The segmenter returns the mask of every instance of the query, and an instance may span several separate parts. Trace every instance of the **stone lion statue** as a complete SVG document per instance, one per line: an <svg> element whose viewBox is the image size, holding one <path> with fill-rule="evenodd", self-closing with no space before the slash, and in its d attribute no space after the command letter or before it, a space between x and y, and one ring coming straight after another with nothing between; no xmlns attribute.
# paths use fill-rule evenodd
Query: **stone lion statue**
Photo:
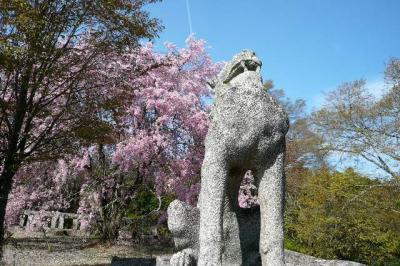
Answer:
<svg viewBox="0 0 400 266"><path fill-rule="evenodd" d="M205 156L201 171L201 189L198 207L194 209L187 205L175 203L169 211L174 218L180 215L189 222L183 232L172 219L169 225L176 243L183 249L171 258L171 265L189 265L197 262L198 266L213 265L254 265L260 256L262 265L284 266L283 224L285 136L289 126L287 115L277 101L264 90L260 71L262 63L252 51L246 49L233 57L210 85L215 91L214 105L211 112L211 123L205 142ZM239 207L238 202L239 189L243 176L248 169L253 171L257 188L260 206L258 211L249 214ZM198 219L200 224L195 223ZM174 210L178 212L173 215Z"/></svg>

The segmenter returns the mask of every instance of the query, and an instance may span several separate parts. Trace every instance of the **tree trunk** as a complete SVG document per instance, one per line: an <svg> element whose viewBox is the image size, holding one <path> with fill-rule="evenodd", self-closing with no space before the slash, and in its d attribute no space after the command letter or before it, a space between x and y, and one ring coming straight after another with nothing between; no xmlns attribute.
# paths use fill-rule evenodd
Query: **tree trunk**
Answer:
<svg viewBox="0 0 400 266"><path fill-rule="evenodd" d="M2 260L3 256L3 250L5 231L5 221L6 207L8 199L8 196L11 190L12 184L12 177L14 176L15 172L16 171L10 171L9 166L8 168L6 164L0 177L0 261Z"/></svg>

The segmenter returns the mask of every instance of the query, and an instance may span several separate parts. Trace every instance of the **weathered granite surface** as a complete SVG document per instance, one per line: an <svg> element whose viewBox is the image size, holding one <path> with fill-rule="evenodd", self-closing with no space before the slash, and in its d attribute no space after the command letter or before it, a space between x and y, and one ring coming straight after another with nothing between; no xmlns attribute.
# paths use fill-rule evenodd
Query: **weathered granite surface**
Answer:
<svg viewBox="0 0 400 266"><path fill-rule="evenodd" d="M223 239L223 265L261 265L261 259L259 253L260 211L259 207L247 209L240 209L235 212L224 212ZM178 200L174 200L168 208L168 226L173 236L175 245L180 251L175 254L171 257L171 265L178 266L191 265L195 265L198 258L199 242L198 243L199 215L199 208L191 206ZM231 226L237 221L239 227Z"/></svg>
<svg viewBox="0 0 400 266"><path fill-rule="evenodd" d="M248 265L257 266L261 265L261 259L259 251L260 213L260 209L257 207L247 209L242 209L236 213L224 213L223 240L223 265ZM165 255L157 257L157 266L184 266L188 265L195 266L198 256L198 246L199 208L191 206L175 199L168 208L168 225L174 238L174 242L180 251L171 256ZM287 250L284 252L286 266L359 266L364 264L349 261L333 260L325 260L302 254L297 252ZM231 225L233 220L235 220L235 214L242 230L238 232L233 230ZM242 254L240 260L234 253ZM232 259L227 259L228 256L237 260L232 262ZM238 246L235 241L240 241ZM239 234L239 240L235 238Z"/></svg>
<svg viewBox="0 0 400 266"><path fill-rule="evenodd" d="M307 255L300 253L288 250L285 250L285 256L286 266L360 266L365 265L360 263L350 261L338 260L326 260Z"/></svg>
<svg viewBox="0 0 400 266"><path fill-rule="evenodd" d="M209 84L215 89L215 103L212 109L210 126L205 142L205 156L202 167L201 180L201 190L197 209L179 201L172 202L168 209L168 226L173 235L176 247L179 251L170 258L170 266L205 265L271 265L276 266L285 265L283 241L284 162L285 152L285 136L288 130L288 116L274 99L264 90L260 73L261 62L252 51L244 50L233 58L221 72L216 80ZM238 204L238 192L244 173L250 169L255 174L255 183L258 188L259 208L241 209ZM287 263L300 258L289 252ZM313 259L307 257L307 262L314 263ZM306 257L300 257L301 260L306 261Z"/></svg>
<svg viewBox="0 0 400 266"><path fill-rule="evenodd" d="M286 266L363 266L364 264L359 263L350 261L336 260L326 260L317 258L307 255L293 251L285 250L285 260ZM171 256L167 255L158 256L156 260L156 266L171 266L171 264L169 263Z"/></svg>
<svg viewBox="0 0 400 266"><path fill-rule="evenodd" d="M238 203L238 193L241 181L246 171L251 169L254 174L260 203L261 216L260 235L260 253L264 265L284 266L283 255L283 213L285 138L288 128L288 119L287 115L275 99L264 90L260 72L261 62L251 50L245 50L235 56L224 68L213 83L215 94L215 103L212 109L210 127L205 140L205 156L202 167L200 201L199 256L198 265L238 265L242 260L244 250L240 248L241 236L235 232L253 229L240 227L237 217L239 208ZM226 245L223 241L223 232L233 232L230 236L232 244ZM226 219L229 214L233 218Z"/></svg>

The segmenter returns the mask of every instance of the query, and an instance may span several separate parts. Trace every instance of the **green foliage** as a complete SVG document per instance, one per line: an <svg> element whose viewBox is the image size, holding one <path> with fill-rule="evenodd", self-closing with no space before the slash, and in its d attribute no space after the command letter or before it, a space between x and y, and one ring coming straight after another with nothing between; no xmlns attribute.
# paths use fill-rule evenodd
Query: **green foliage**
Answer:
<svg viewBox="0 0 400 266"><path fill-rule="evenodd" d="M165 212L169 205L175 198L173 195L168 195L164 196L159 199L156 195L154 191L150 188L146 186L141 186L138 190L129 205L127 209L127 217L132 218L139 218L147 215L154 211L159 210L156 212Z"/></svg>
<svg viewBox="0 0 400 266"><path fill-rule="evenodd" d="M158 208L159 204L159 202L155 194L150 189L146 188L142 188L141 190L137 192L135 197L132 201L129 207L130 212L131 212L128 217L139 217L143 215L145 215Z"/></svg>
<svg viewBox="0 0 400 266"><path fill-rule="evenodd" d="M0 17L1 21L0 28L0 47L5 49L1 56L12 55L17 58L27 52L31 55L38 51L36 60L46 59L46 54L52 53L56 51L55 41L60 38L64 38L69 41L75 41L76 38L90 30L94 38L93 42L104 47L111 46L116 47L137 46L139 38L153 39L162 28L158 19L150 18L148 13L142 9L146 4L156 2L157 0L136 1L124 0L72 1L43 1L21 0L0 0Z"/></svg>
<svg viewBox="0 0 400 266"><path fill-rule="evenodd" d="M296 196L288 197L286 218L286 247L298 251L324 258L353 260L373 265L387 265L400 262L400 192L397 186L390 182L382 182L359 175L351 168L342 173L322 170L309 175L297 192Z"/></svg>
<svg viewBox="0 0 400 266"><path fill-rule="evenodd" d="M126 217L132 220L132 223L128 226L133 235L134 239L140 242L142 236L152 234L152 229L157 228L157 235L160 243L167 243L169 246L172 237L164 218L166 214L166 210L169 205L175 198L173 195L168 195L164 197L160 198L161 202L159 200L151 189L143 185L137 192L128 207Z"/></svg>

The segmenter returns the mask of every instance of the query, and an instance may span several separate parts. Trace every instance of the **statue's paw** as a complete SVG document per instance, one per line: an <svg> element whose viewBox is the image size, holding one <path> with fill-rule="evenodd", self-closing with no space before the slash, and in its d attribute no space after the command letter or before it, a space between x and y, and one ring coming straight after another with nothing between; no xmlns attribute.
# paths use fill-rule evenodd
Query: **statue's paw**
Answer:
<svg viewBox="0 0 400 266"><path fill-rule="evenodd" d="M170 261L170 265L173 266L195 266L196 264L195 258L191 249L185 249L181 251L176 253L171 257Z"/></svg>

